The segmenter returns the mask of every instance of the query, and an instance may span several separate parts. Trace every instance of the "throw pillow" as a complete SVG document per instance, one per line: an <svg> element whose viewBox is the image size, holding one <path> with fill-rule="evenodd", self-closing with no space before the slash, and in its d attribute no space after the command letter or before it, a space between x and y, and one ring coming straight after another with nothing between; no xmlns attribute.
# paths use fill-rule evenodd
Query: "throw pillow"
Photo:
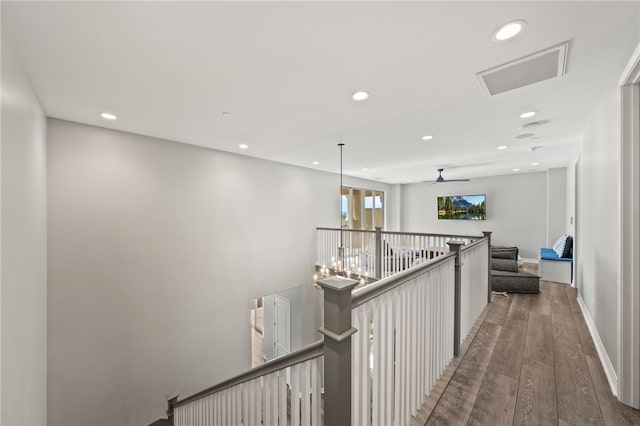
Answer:
<svg viewBox="0 0 640 426"><path fill-rule="evenodd" d="M567 235L565 235L561 237L553 244L553 249L559 257L562 257L566 245Z"/></svg>
<svg viewBox="0 0 640 426"><path fill-rule="evenodd" d="M567 236L566 241L565 248L564 246L563 254L559 257L566 258L572 258L573 256L573 239L571 236Z"/></svg>

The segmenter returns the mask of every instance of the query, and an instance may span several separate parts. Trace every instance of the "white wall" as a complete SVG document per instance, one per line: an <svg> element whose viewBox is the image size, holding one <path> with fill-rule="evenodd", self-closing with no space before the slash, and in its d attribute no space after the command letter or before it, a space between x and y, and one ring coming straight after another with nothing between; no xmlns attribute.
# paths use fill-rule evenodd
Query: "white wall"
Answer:
<svg viewBox="0 0 640 426"><path fill-rule="evenodd" d="M47 288L46 228L47 224L46 195L46 118L28 79L3 30L2 39L2 89L1 110L2 120L0 169L1 243L2 250L0 254L1 332L1 425L46 425L47 402L46 398Z"/></svg>
<svg viewBox="0 0 640 426"><path fill-rule="evenodd" d="M547 219L546 172L538 172L479 178L475 178L468 182L456 182L432 185L428 183L405 185L403 200L403 231L473 235L482 235L482 231L493 231L492 244L501 245L518 246L522 258L537 259L539 248L546 243ZM437 220L437 196L448 195L486 194L487 221Z"/></svg>
<svg viewBox="0 0 640 426"><path fill-rule="evenodd" d="M618 363L619 357L618 349L619 343L618 325L619 317L620 247L620 148L620 88L617 81L633 50L640 40L640 30L637 29L630 39L621 41L620 46L627 46L622 51L619 63L612 66L611 77L604 86L603 94L595 109L582 144L579 163L578 200L578 220L577 225L579 262L577 266L578 287L579 297L582 299L588 320L593 322L597 335L593 337L597 345L601 344L603 363L611 381L614 385L620 372Z"/></svg>
<svg viewBox="0 0 640 426"><path fill-rule="evenodd" d="M545 247L551 247L558 238L566 233L567 211L567 168L552 168L547 170L547 235Z"/></svg>
<svg viewBox="0 0 640 426"><path fill-rule="evenodd" d="M339 181L337 175L131 134L49 119L49 425L144 425L164 415L164 394L175 390L186 396L250 368L249 300L301 284L311 286L315 255L315 226L339 226ZM345 184L388 190L388 185L349 178ZM305 309L316 318L315 291L305 292ZM303 339L317 337L316 332L303 329Z"/></svg>
<svg viewBox="0 0 640 426"><path fill-rule="evenodd" d="M596 335L594 339L597 345L602 344L604 367L614 385L620 372L618 348L619 342L618 325L619 317L618 306L620 273L620 158L620 88L617 82L634 49L640 41L640 30L637 26L634 34L627 40L620 40L621 52L619 63L612 64L611 77L604 85L603 94L595 109L582 144L579 163L578 200L578 250L579 262L577 266L578 292L590 321L595 325Z"/></svg>
<svg viewBox="0 0 640 426"><path fill-rule="evenodd" d="M595 113L582 145L580 161L578 244L579 260L577 274L580 278L578 285L579 293L594 321L609 358L613 364L613 368L617 371L617 326L618 308L617 303L619 272L619 248L620 242L618 208L619 210L618 149L616 141L618 130L618 98L615 90L609 90L602 99Z"/></svg>
<svg viewBox="0 0 640 426"><path fill-rule="evenodd" d="M579 258L577 275L579 296L582 300L586 309L586 314L595 326L597 333L594 339L598 345L601 340L604 352L604 368L612 375L611 380L615 381L620 372L618 362L619 358L618 349L619 341L618 328L619 314L618 307L620 272L620 190L621 186L619 174L620 166L619 151L620 131L620 88L617 82L633 51L640 41L640 29L637 25L635 31L628 40L620 40L621 53L618 64L612 64L610 77L603 85L603 95L596 106L583 140L579 162L578 200L577 213L578 254Z"/></svg>
<svg viewBox="0 0 640 426"><path fill-rule="evenodd" d="M390 231L402 231L402 213L404 189L405 185L401 184L393 184L386 198L386 213L390 219L386 221L386 226L385 230Z"/></svg>

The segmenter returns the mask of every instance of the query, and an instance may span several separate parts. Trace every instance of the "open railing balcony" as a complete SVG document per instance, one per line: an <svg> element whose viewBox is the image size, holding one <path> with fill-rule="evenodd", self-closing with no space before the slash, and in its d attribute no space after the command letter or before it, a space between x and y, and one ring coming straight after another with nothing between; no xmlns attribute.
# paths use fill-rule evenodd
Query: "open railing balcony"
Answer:
<svg viewBox="0 0 640 426"><path fill-rule="evenodd" d="M490 232L482 236L465 236L382 232L342 230L344 256L354 263L353 270L362 274L368 271L382 279L353 290L360 281L339 276L332 276L319 280L318 284L324 291L324 323L320 331L325 337L321 340L182 400L176 397L169 401L167 424L178 426L241 425L408 425L452 359L458 355L462 342L490 299L489 274ZM340 229L318 228L318 252L319 267L332 257L337 259ZM390 253L385 253L385 244L390 247Z"/></svg>
<svg viewBox="0 0 640 426"><path fill-rule="evenodd" d="M331 269L343 269L351 271L353 275L380 279L392 275L410 267L449 252L448 241L457 241L469 244L481 238L477 236L399 232L382 231L379 227L375 231L332 228L317 228L316 261L316 266L325 266ZM339 259L343 259L339 265Z"/></svg>

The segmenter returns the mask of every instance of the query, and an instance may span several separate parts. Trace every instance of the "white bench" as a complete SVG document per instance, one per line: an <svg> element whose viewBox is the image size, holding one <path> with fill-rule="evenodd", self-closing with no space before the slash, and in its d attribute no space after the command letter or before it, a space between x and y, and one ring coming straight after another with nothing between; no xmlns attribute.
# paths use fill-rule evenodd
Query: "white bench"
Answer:
<svg viewBox="0 0 640 426"><path fill-rule="evenodd" d="M573 280L573 258L560 258L551 248L541 248L539 255L539 274L543 280L567 284L572 284Z"/></svg>

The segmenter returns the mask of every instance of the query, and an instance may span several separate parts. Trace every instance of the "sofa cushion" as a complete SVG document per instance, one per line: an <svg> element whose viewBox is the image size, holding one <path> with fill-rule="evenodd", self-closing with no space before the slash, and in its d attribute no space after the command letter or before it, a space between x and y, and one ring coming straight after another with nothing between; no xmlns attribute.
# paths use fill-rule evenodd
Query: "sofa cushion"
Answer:
<svg viewBox="0 0 640 426"><path fill-rule="evenodd" d="M556 252L552 249L550 248L541 248L539 254L539 258L543 260L563 261L564 262L571 262L574 260L571 258L562 258L558 256Z"/></svg>
<svg viewBox="0 0 640 426"><path fill-rule="evenodd" d="M524 293L539 293L539 276L522 271L517 272L517 273L505 271L491 270L491 284L493 292L494 291Z"/></svg>
<svg viewBox="0 0 640 426"><path fill-rule="evenodd" d="M514 272L518 272L518 264L516 260L511 259L495 258L491 258L491 269L494 270Z"/></svg>

